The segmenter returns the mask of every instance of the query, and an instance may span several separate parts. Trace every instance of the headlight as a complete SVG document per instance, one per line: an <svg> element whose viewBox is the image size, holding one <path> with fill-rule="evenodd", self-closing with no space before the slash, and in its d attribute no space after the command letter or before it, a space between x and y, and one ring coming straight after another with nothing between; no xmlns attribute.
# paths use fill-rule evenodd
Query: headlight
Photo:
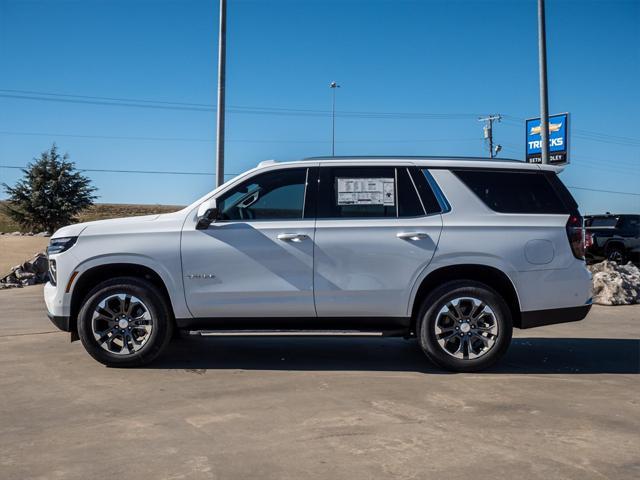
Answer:
<svg viewBox="0 0 640 480"><path fill-rule="evenodd" d="M47 249L47 254L49 255L62 253L72 247L77 241L77 237L61 237L59 238L51 239L50 243Z"/></svg>

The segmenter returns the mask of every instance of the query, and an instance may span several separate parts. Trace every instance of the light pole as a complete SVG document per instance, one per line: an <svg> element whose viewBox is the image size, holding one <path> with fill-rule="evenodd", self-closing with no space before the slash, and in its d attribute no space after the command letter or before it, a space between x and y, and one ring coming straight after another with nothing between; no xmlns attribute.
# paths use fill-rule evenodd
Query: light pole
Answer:
<svg viewBox="0 0 640 480"><path fill-rule="evenodd" d="M545 4L544 0L538 0L538 33L539 65L540 104L541 160L542 164L549 164L549 142L548 119L548 102L547 79L546 41L545 8Z"/></svg>
<svg viewBox="0 0 640 480"><path fill-rule="evenodd" d="M336 89L341 87L334 80L329 85L332 90L332 156L335 156L335 107L336 93Z"/></svg>
<svg viewBox="0 0 640 480"><path fill-rule="evenodd" d="M220 0L219 25L218 74L217 109L217 125L216 140L217 144L216 167L216 186L221 186L224 182L224 153L225 147L224 142L225 138L225 94L226 72L226 0Z"/></svg>

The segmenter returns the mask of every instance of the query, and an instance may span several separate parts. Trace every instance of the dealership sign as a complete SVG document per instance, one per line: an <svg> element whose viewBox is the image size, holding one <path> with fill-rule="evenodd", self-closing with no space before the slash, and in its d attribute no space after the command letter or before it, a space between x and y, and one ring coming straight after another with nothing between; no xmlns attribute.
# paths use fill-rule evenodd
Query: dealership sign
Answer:
<svg viewBox="0 0 640 480"><path fill-rule="evenodd" d="M549 116L549 164L562 164L569 163L569 113L560 114ZM540 118L536 118L526 120L526 161L530 163L541 163L541 123Z"/></svg>

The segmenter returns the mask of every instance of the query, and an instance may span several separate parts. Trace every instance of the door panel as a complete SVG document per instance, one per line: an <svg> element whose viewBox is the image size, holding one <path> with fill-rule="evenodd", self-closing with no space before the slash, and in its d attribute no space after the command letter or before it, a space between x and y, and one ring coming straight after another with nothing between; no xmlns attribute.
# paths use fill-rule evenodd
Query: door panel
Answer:
<svg viewBox="0 0 640 480"><path fill-rule="evenodd" d="M193 317L236 317L315 316L312 285L313 268L314 222L310 220L269 222L230 222L214 223L206 230L184 231L182 240L183 262L186 300ZM307 236L298 240L278 238L290 234ZM215 278L206 278L212 274Z"/></svg>
<svg viewBox="0 0 640 480"><path fill-rule="evenodd" d="M186 301L193 317L315 317L313 291L313 268L315 195L317 187L317 172L314 167L304 168L277 168L257 174L220 194L216 199L220 218L205 230L197 230L194 225L185 225L182 237L182 259Z"/></svg>
<svg viewBox="0 0 640 480"><path fill-rule="evenodd" d="M314 263L314 293L318 317L343 316L406 317L411 289L419 275L432 259L442 230L441 214L426 211L406 167L408 166L321 167L315 240Z"/></svg>
<svg viewBox="0 0 640 480"><path fill-rule="evenodd" d="M429 264L434 254L442 227L441 215L433 215L419 219L343 220L317 220L316 227L315 270L314 275L316 308L318 316L388 316L401 317L406 316L411 288L424 268ZM399 238L398 234L419 233L411 238Z"/></svg>

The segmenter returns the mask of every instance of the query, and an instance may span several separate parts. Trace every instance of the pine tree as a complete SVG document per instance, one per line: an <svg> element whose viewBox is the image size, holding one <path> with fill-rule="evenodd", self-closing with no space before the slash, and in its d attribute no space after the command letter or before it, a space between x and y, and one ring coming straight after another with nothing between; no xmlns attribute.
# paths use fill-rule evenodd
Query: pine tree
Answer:
<svg viewBox="0 0 640 480"><path fill-rule="evenodd" d="M68 161L68 154L61 155L54 143L50 149L44 152L23 170L24 176L12 188L3 182L4 191L10 196L5 208L8 215L24 228L34 231L45 231L52 233L59 228L73 222L76 214L93 204L95 188L91 186L91 180L76 171L74 162Z"/></svg>

